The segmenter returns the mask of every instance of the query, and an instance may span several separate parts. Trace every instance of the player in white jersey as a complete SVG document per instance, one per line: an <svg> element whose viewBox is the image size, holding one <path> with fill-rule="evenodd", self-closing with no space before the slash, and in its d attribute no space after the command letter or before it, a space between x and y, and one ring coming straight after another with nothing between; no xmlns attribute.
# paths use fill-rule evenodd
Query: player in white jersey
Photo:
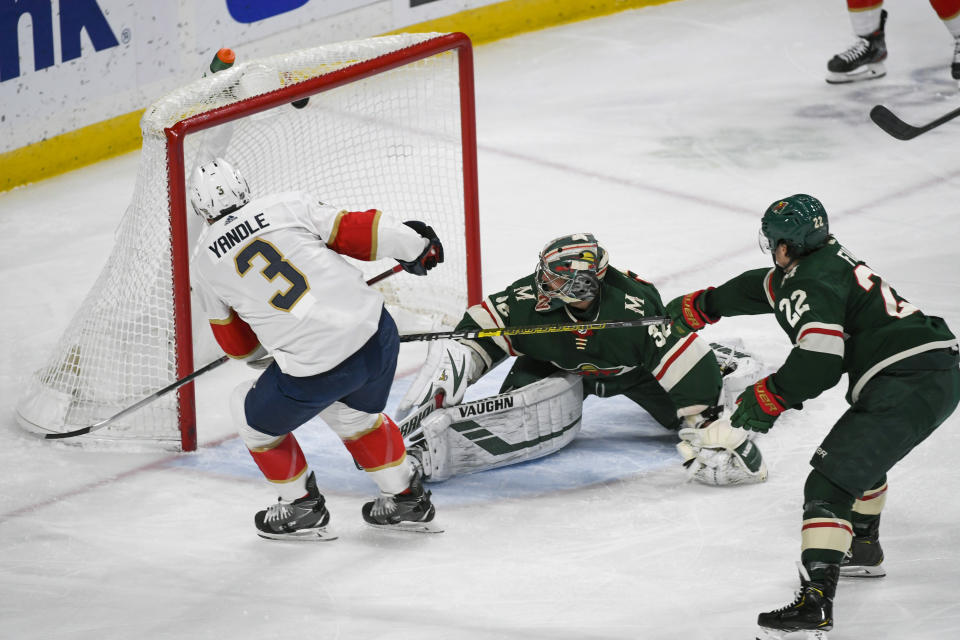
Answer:
<svg viewBox="0 0 960 640"><path fill-rule="evenodd" d="M399 343L396 326L378 292L364 284L362 273L340 255L367 261L392 256L407 271L421 276L444 260L442 246L433 229L420 221L396 222L377 210L347 211L322 203L302 192L284 192L251 199L246 179L224 159L217 159L196 169L189 199L195 211L209 222L198 241L191 264L195 291L208 315L215 338L228 355L267 367L255 383L239 386L231 401L241 436L264 475L279 491L278 503L255 514L257 532L264 538L328 539L329 512L293 431L318 414L340 437L359 467L370 473L382 495L362 507L365 521L376 526L430 530L435 511L428 491L423 491L421 467L413 454L408 457L397 425L383 412L395 372Z"/></svg>

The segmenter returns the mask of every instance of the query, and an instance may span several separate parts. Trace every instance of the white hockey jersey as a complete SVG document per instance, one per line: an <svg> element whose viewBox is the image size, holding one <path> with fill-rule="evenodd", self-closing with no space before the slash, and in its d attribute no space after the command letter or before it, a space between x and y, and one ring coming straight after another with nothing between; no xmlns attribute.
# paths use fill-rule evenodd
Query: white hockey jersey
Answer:
<svg viewBox="0 0 960 640"><path fill-rule="evenodd" d="M319 202L302 192L284 192L251 200L247 205L209 225L200 236L191 261L194 289L213 326L228 324L233 311L247 323L284 373L295 376L308 376L330 370L358 350L376 332L383 305L382 295L365 284L362 272L342 258L334 249L362 260L372 260L387 257L410 261L418 257L428 242L411 228L376 211L350 212Z"/></svg>

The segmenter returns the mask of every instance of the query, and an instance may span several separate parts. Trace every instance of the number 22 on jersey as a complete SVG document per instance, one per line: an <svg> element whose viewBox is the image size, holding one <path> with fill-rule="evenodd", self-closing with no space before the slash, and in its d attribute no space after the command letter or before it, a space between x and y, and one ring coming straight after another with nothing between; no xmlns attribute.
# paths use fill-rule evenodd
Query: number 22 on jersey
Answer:
<svg viewBox="0 0 960 640"><path fill-rule="evenodd" d="M918 311L919 309L894 293L890 286L877 274L864 264L859 264L853 270L858 283L865 291L869 291L874 287L875 283L879 283L879 290L885 306L886 313L893 317L902 318Z"/></svg>
<svg viewBox="0 0 960 640"><path fill-rule="evenodd" d="M235 257L235 264L241 277L245 277L252 267L253 259L259 254L266 262L266 266L259 271L265 279L271 282L279 276L286 280L290 285L284 292L278 291L269 301L270 305L282 311L290 311L309 289L309 284L305 276L295 267L284 259L283 254L270 243L261 239L255 239L242 248Z"/></svg>

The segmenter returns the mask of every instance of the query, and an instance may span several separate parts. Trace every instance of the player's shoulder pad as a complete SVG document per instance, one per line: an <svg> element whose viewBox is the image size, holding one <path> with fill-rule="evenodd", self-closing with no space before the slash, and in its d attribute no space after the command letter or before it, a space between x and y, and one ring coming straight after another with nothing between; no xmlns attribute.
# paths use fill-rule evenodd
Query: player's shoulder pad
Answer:
<svg viewBox="0 0 960 640"><path fill-rule="evenodd" d="M611 267L609 268L603 281L606 286L615 290L621 291L625 295L638 296L657 301L657 303L661 303L661 297L657 289L652 283L641 278L631 271L628 270L624 271Z"/></svg>

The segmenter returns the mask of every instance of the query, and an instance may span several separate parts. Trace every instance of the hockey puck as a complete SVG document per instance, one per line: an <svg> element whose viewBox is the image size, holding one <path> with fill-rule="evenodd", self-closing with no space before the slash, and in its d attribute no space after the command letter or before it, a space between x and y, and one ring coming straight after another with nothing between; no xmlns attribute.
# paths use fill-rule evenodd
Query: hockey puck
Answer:
<svg viewBox="0 0 960 640"><path fill-rule="evenodd" d="M292 106L298 109L301 109L308 105L309 100L309 96L300 100L292 101Z"/></svg>

